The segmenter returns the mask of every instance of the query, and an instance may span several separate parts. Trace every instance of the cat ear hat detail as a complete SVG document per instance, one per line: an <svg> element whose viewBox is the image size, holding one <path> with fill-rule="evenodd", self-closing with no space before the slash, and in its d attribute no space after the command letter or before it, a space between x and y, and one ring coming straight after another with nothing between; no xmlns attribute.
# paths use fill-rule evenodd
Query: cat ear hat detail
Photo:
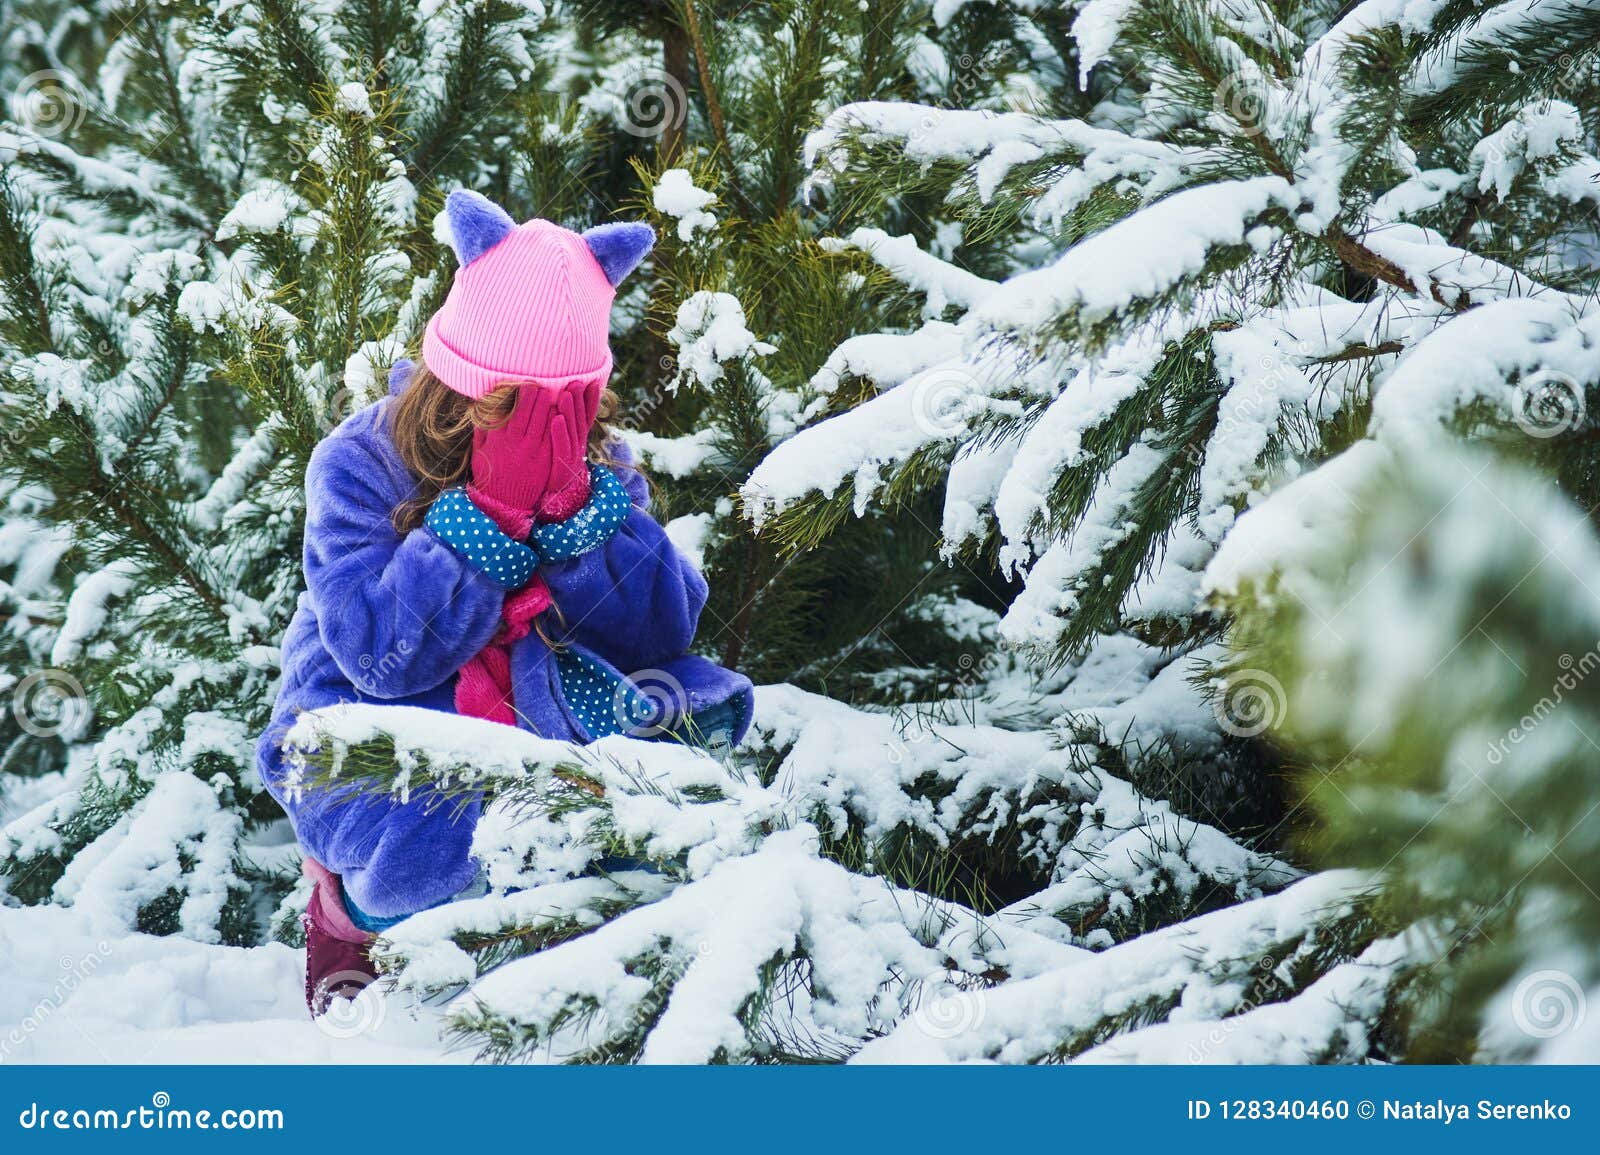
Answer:
<svg viewBox="0 0 1600 1155"><path fill-rule="evenodd" d="M448 387L469 398L480 398L509 381L551 385L608 380L612 366L609 336L610 312L617 285L643 261L655 242L654 230L647 224L630 222L601 225L579 234L537 217L518 226L502 208L475 192L457 189L446 200L446 214L459 266L446 301L426 325L421 354L426 367Z"/></svg>

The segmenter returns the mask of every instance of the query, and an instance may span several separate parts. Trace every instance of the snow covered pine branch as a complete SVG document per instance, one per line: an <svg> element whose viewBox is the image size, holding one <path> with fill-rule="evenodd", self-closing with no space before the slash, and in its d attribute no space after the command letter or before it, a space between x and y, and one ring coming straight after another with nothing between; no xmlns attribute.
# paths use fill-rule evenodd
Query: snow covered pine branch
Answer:
<svg viewBox="0 0 1600 1155"><path fill-rule="evenodd" d="M20 959L19 1000L42 998L57 957L33 943L114 944L105 972L59 1017L146 1053L139 1015L165 1007L177 1054L221 1036L300 1058L299 850L253 769L300 583L305 464L324 435L375 399L446 289L451 265L434 213L456 186L581 229L622 205L643 205L661 240L615 311L621 434L650 470L670 538L709 578L706 649L761 681L752 735L725 755L618 737L580 749L482 723L367 705L305 714L291 736L303 787L449 806L488 793L474 837L483 891L390 926L376 948L384 979L355 1000L366 1038L324 1020L320 1058L466 1055L550 1061L1330 1061L1594 1058L1594 1033L1540 1019L1546 983L1597 999L1594 846L1593 574L1596 193L1599 8L1586 0L914 2L887 24L851 0L749 5L702 39L693 75L662 72L664 25L640 9L465 0L383 8L378 38L360 5L156 5L126 27L92 25L49 0L0 14L8 120L0 125L0 626L0 665L20 712L0 711L0 946ZM80 1058L65 1028L40 1052Z"/></svg>

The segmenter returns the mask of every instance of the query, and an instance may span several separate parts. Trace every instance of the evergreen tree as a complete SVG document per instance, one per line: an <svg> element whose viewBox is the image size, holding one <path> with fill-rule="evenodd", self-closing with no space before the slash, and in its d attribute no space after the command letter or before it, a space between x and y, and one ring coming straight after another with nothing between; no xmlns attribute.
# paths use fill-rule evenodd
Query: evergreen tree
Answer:
<svg viewBox="0 0 1600 1155"><path fill-rule="evenodd" d="M110 6L94 30L60 13L20 11L6 33L42 66L19 81L0 143L0 271L6 430L7 533L41 541L6 557L24 575L6 643L20 670L22 728L58 742L62 710L86 733L49 797L21 790L4 832L6 894L25 903L52 898L102 913L113 925L234 942L255 941L298 870L281 816L256 779L253 746L273 700L279 640L298 596L303 471L313 445L344 416L379 395L385 375L442 292L443 250L428 223L446 188L484 184L519 209L566 218L592 209L576 173L564 183L555 174L587 163L549 82L549 29L525 6L494 0L427 6L294 4Z"/></svg>
<svg viewBox="0 0 1600 1155"><path fill-rule="evenodd" d="M955 659L960 647L927 619L926 607L962 594L960 578L929 567L927 514L877 522L803 558L781 558L753 533L732 499L758 461L794 430L816 362L844 338L885 320L860 266L819 246L799 200L804 177L801 143L819 108L853 96L887 96L907 88L908 38L895 25L921 8L907 3L873 8L817 1L759 6L737 21L717 21L714 6L678 8L695 63L694 106L706 137L690 168L649 170L647 209L662 231L651 308L656 330L666 334L653 394L635 408L648 435L635 442L660 477L666 500L715 575L705 643L727 663L747 668L755 678L858 689L889 665L926 678ZM766 62L758 72L740 66L759 51ZM860 71L835 75L845 59L857 62ZM905 591L919 584L924 596L909 603ZM968 594L982 588L967 574Z"/></svg>
<svg viewBox="0 0 1600 1155"><path fill-rule="evenodd" d="M474 843L492 892L412 917L380 940L385 997L443 1000L447 1025L494 1059L545 1051L570 1061L919 1059L1283 1061L1525 1056L1550 971L1592 988L1593 881L1560 853L1594 835L1549 801L1595 793L1580 747L1588 695L1557 672L1588 665L1585 516L1600 500L1590 452L1596 29L1587 4L1250 0L656 3L585 9L480 0L362 6L259 0L226 8L106 4L95 22L43 2L3 10L11 119L0 133L0 364L9 447L0 479L3 657L28 724L3 733L6 899L70 903L116 925L246 943L292 920L297 856L252 770L299 576L300 489L310 448L344 415L373 399L443 293L451 263L431 224L444 192L460 184L575 226L614 211L647 215L663 234L652 268L620 302L617 343L625 432L650 467L675 540L702 562L713 590L701 644L765 683L751 738L725 756L619 738L580 751L485 723L353 706L305 716L291 738L306 783L492 792ZM1491 872L1480 864L1518 830L1538 836ZM1419 645L1397 656L1398 626L1427 626ZM623 855L653 870L596 871Z"/></svg>
<svg viewBox="0 0 1600 1155"><path fill-rule="evenodd" d="M1397 929L1384 964L1396 977L1388 1027L1410 1058L1432 1061L1592 1059L1594 1031L1573 1035L1596 988L1600 908L1594 858L1585 851L1600 835L1600 781L1594 772L1595 674L1600 665L1591 575L1599 548L1591 518L1555 491L1544 475L1439 437L1425 454L1398 452L1380 442L1361 443L1358 468L1329 467L1301 478L1246 516L1220 552L1214 572L1237 614L1240 657L1274 680L1280 736L1300 748L1319 772L1307 778L1304 851L1311 860L1372 871L1382 922ZM1315 508L1317 533L1298 528Z"/></svg>
<svg viewBox="0 0 1600 1155"><path fill-rule="evenodd" d="M925 36L872 39L882 26L854 6L777 5L705 42L706 61L740 60L740 37L776 46L759 72L712 65L698 71L695 107L711 138L681 166L647 174L665 240L654 310L673 350L668 398L634 442L663 481L673 512L694 503L669 529L705 556L713 582L711 637L734 636L729 655L792 684L760 691L755 735L728 763L603 745L580 756L535 745L490 779L498 799L474 849L508 893L398 927L381 950L400 988L451 997L450 1023L496 1058L541 1048L570 1059L805 1060L846 1057L898 1024L972 1018L961 999L1068 964L1094 950L1281 887L1299 873L1270 852L1241 844L1212 824L1215 808L1240 810L1240 775L1188 681L1192 667L1124 635L1088 677L1049 675L1039 684L995 640L996 611L961 595L962 587L1001 586L986 561L948 571L937 558L937 505L919 498L860 522L835 515L826 541L756 537L727 492L787 453L787 439L949 355L953 327L930 317L914 339L872 333L873 324L914 326L926 309L882 270L824 235L863 208L806 206L795 124L850 96L1001 100L1022 75L1071 75L1041 29L1006 9L977 5L945 28L951 51ZM296 737L311 777L387 786L397 759L450 792L485 785L478 729L411 737L363 711L307 720ZM573 882L581 865L620 855L650 858L662 874ZM1182 984L1109 1024L1096 1019L1062 1055L1172 1006ZM836 58L857 59L879 87L860 90L854 71L828 82ZM932 660L910 650L895 616L923 625ZM1245 942L1238 957L1219 951L1218 983L1262 950ZM794 617L795 590L816 600L814 621ZM838 445L812 450L804 468L827 467ZM1009 39L985 56L963 50L993 40L997 25ZM786 619L811 627L792 641L781 632ZM909 107L938 121L968 112ZM944 229L950 255L963 245L960 228ZM1140 787L1184 797L1176 808ZM807 683L857 705L805 693ZM1290 947L1310 935L1309 911ZM843 650L818 644L838 630Z"/></svg>
<svg viewBox="0 0 1600 1155"><path fill-rule="evenodd" d="M900 507L943 482L945 556L993 559L1024 582L997 633L1072 684L1133 636L1210 693L1220 734L1196 774L1167 699L1130 711L1167 740L1139 749L1103 727L1130 776L1238 835L1279 841L1307 823L1300 806L1277 802L1285 776L1338 791L1343 751L1281 752L1260 739L1285 708L1273 661L1249 662L1212 644L1230 633L1232 601L1206 595L1240 512L1306 470L1348 480L1372 437L1425 455L1432 431L1491 440L1547 466L1586 510L1596 504L1586 405L1597 376L1591 356L1594 160L1592 15L1583 6L1167 3L1081 5L1073 25L1075 78L1096 104L1076 119L867 103L836 109L811 141L814 187L843 223L878 212L904 234L859 226L840 236L928 300L921 327L885 330L874 352L895 373L852 408L799 432L756 468L742 498L762 532L792 549L808 549L865 509ZM1416 976L1437 962L1405 940L1403 906L1357 899L1316 915L1291 964L1274 951L1278 990L1221 1000L1211 1013L1261 1024L1229 1038L1232 1057L1282 1060L1471 1053L1475 1022L1419 1013ZM1028 1021L1028 996L1002 989L989 1002L1017 1013L945 1051L992 1058ZM1354 1002L1325 1038L1287 1030L1297 1017L1258 1003L1321 1004ZM1104 1044L1120 1055L1160 1057L1186 1032L1162 1027ZM1424 774L1436 762L1410 748L1389 751L1392 774ZM1272 530L1248 538L1268 572L1277 558ZM1457 832L1492 845L1504 831L1466 820ZM1118 1028L1161 1019L1172 1004L1156 1000ZM1304 864L1375 864L1346 848ZM1066 1054L1103 1039L1093 1015L1091 1036L1068 1032ZM1376 612L1359 630L1368 643L1391 617ZM901 215L910 197L938 206L927 216ZM939 251L954 224L965 242L954 254ZM853 365L860 343L840 348L833 364Z"/></svg>

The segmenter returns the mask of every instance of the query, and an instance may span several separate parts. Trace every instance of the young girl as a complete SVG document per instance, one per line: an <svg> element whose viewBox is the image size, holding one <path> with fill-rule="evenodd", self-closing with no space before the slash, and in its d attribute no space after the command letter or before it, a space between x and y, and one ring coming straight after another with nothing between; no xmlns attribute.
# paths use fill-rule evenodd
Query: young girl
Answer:
<svg viewBox="0 0 1600 1155"><path fill-rule="evenodd" d="M387 702L481 717L580 744L618 733L736 744L750 723L750 681L687 651L708 590L648 513L648 488L623 444L610 438L601 418L610 414L608 326L615 287L649 253L654 233L643 224L604 225L579 235L540 219L516 225L504 211L475 193L456 191L445 206L460 267L446 300L426 328L420 368L403 361L391 375L391 396L347 419L315 450L308 472L303 594L283 644L283 679L272 722L257 746L262 779L292 819L314 887L306 912L308 1005L318 1014L334 994L352 997L375 973L365 952L376 931L467 891L479 874L469 849L481 802L438 807L424 794L403 803L384 797L351 797L349 788L290 796L281 739L300 711L345 702ZM641 687L673 687L662 702Z"/></svg>

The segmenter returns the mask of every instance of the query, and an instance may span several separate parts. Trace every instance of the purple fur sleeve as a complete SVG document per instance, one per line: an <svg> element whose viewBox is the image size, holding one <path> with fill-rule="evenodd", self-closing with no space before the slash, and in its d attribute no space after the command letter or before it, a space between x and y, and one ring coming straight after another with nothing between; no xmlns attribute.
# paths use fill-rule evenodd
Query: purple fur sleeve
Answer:
<svg viewBox="0 0 1600 1155"><path fill-rule="evenodd" d="M643 510L636 508L606 545L572 560L547 565L541 570L565 625L565 636L594 650L626 673L655 668L683 654L691 644L708 591L704 579L676 550L661 527Z"/></svg>
<svg viewBox="0 0 1600 1155"><path fill-rule="evenodd" d="M565 636L595 651L627 674L657 668L687 652L708 594L705 579L678 551L659 524L648 514L649 494L643 477L631 467L631 454L618 452L619 475L636 506L607 544L573 560L548 564L540 568L565 626Z"/></svg>
<svg viewBox="0 0 1600 1155"><path fill-rule="evenodd" d="M504 591L423 527L400 538L388 520L397 499L410 489L393 475L399 464L386 461L357 438L335 436L323 442L314 453L308 471L304 566L307 584L317 606L321 640L342 673L362 692L376 698L404 697L427 690L451 677L488 642L498 626Z"/></svg>

